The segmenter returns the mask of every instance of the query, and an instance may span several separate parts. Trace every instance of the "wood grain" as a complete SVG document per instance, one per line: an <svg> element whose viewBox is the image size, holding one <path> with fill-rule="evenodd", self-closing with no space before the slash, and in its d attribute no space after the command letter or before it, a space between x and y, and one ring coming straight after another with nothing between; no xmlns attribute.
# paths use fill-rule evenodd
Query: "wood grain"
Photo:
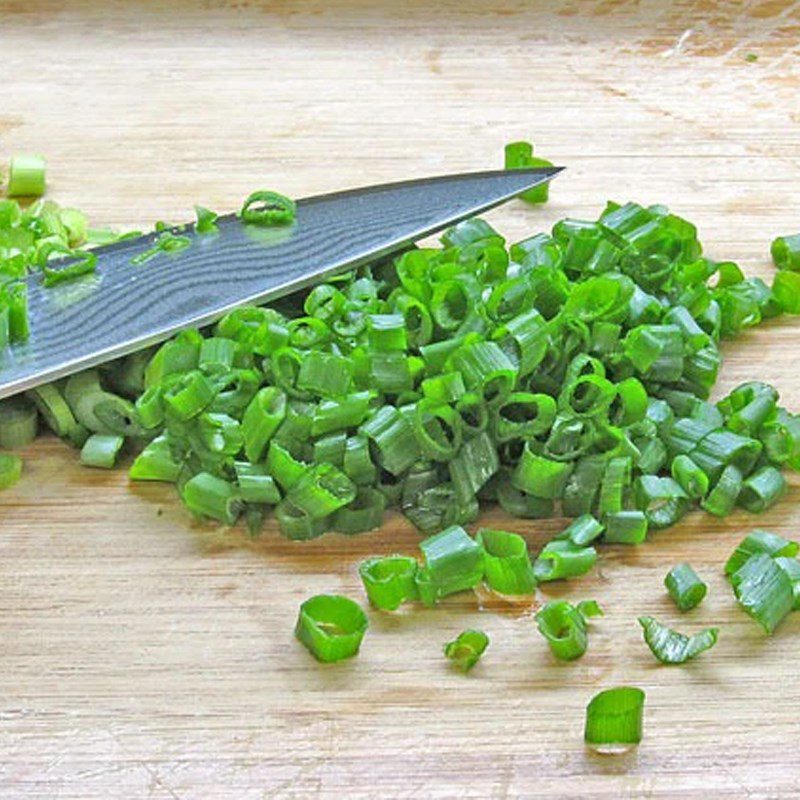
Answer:
<svg viewBox="0 0 800 800"><path fill-rule="evenodd" d="M261 540L190 523L167 487L129 487L125 474L85 471L59 442L45 438L30 449L23 482L0 496L0 794L4 798L225 798L798 797L800 615L789 619L770 641L739 611L719 571L734 542L756 525L797 537L799 481L782 505L757 519L740 513L721 523L699 513L640 548L607 547L594 575L546 595L600 599L608 615L594 625L588 655L573 665L554 664L535 630L530 611L459 596L439 609L372 618L360 658L335 667L320 668L291 638L297 605L314 591L337 591L361 598L355 564L369 553L413 552L417 536L397 517L375 535L291 544L270 529ZM233 210L251 188L267 184L297 196L373 182L497 165L505 141L532 137L542 153L569 167L544 210L511 205L490 218L512 237L547 226L562 215L595 215L607 197L667 203L697 222L712 256L737 259L753 274L769 275L768 242L773 235L798 229L798 6L785 0L528 2L293 2L122 3L0 0L0 150L43 151L50 159L51 196L87 209L98 223L141 224L160 218L187 219L193 202ZM636 754L620 759L591 757L581 742L584 706L595 690L629 682L647 690L646 738ZM788 319L770 324L727 347L720 390L753 376L775 382L789 407L800 408L796 342L800 324ZM686 668L660 668L643 645L635 617L646 612L690 632L711 623L723 628L717 648ZM706 603L684 618L673 611L660 584L669 565L689 560L711 585ZM485 628L493 640L483 661L468 678L448 671L440 645L468 624ZM536 547L558 524L509 522ZM507 523L492 512L483 521Z"/></svg>

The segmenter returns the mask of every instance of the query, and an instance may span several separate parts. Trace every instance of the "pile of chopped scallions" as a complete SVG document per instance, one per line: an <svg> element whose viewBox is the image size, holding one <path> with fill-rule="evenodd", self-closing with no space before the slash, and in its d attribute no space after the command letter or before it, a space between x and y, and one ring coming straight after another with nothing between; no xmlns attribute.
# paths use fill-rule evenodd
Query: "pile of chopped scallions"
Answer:
<svg viewBox="0 0 800 800"><path fill-rule="evenodd" d="M695 226L661 206L609 202L596 221L562 219L551 230L510 244L486 221L470 218L443 233L440 247L417 247L285 298L271 307L241 307L204 330L186 330L165 343L0 403L0 447L13 449L31 442L40 422L81 451L82 464L112 468L121 452L132 452L131 480L171 482L191 513L231 525L242 517L254 536L270 514L285 537L304 541L331 531L352 535L378 528L388 507L398 508L423 534L421 563L408 556L369 559L359 571L372 606L390 611L413 599L432 606L449 594L485 584L502 595L531 595L538 583L579 577L595 566L598 543L642 544L650 532L673 525L696 506L723 518L737 506L758 514L787 492L782 468L800 469L800 418L780 406L777 390L757 380L743 384L715 403L708 401L721 363L719 343L768 318L800 312L800 235L776 238L771 251L778 270L771 288L758 278L746 278L736 263L704 257ZM40 200L26 207L9 198L0 203L0 346L28 336L24 276L39 270L46 285L78 277L96 268L91 246L120 239L114 232L91 230L80 212ZM728 571L739 603L769 632L798 604L800 576L796 544L758 531L741 544ZM368 619L353 600L322 594L302 606L296 634L319 659L331 662L356 654ZM557 658L579 658L587 648L589 618L602 614L596 602L545 604L535 619ZM481 506L492 503L520 518L573 517L574 521L531 559L524 538L506 531L481 530L475 539L461 527L476 520ZM715 627L689 637L642 616L645 641L663 663L684 663L716 643ZM285 225L294 221L295 203L277 193L259 191L247 198L239 215L244 225ZM689 565L676 565L664 582L681 611L697 606L707 589ZM40 195L44 189L44 164L34 156L12 161L7 194ZM472 668L489 644L484 632L469 630L444 647L447 656L464 672ZM160 222L154 248L140 260L190 247L190 239ZM510 169L542 164L525 142L508 146L505 165ZM0 456L0 489L19 479L21 464L16 455ZM197 206L196 232L214 235L216 214ZM642 716L634 701L625 737L635 738ZM523 197L533 203L548 199L544 186ZM72 257L66 269L51 260Z"/></svg>

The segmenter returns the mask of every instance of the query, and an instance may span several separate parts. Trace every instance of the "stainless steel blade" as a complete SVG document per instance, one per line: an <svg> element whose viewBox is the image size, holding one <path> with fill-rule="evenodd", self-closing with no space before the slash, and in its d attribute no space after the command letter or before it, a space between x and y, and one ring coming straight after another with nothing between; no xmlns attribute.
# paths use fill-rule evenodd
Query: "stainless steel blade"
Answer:
<svg viewBox="0 0 800 800"><path fill-rule="evenodd" d="M315 283L339 271L362 265L469 216L485 211L558 174L560 167L524 170L484 172L387 184L308 198L299 201L295 225L285 228L266 228L242 224L233 214L219 219L219 234L197 236L192 229L179 231L192 238L191 246L175 254L160 254L142 265L132 265L130 258L152 247L156 234L97 249L98 268L93 275L45 289L36 275L28 277L31 336L28 342L8 348L0 359L0 397L4 397L164 340L180 329L208 324L240 304L264 302Z"/></svg>

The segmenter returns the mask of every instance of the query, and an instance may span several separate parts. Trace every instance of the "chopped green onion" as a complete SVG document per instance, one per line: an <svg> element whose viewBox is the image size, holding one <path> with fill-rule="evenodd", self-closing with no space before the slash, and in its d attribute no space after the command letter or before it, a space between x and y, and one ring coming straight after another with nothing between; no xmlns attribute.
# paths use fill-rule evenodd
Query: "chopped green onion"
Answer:
<svg viewBox="0 0 800 800"><path fill-rule="evenodd" d="M645 513L649 527L656 529L668 527L683 517L689 507L689 502L685 492L677 482L671 478L660 478L655 476L643 475L636 480L634 487L634 492L637 507Z"/></svg>
<svg viewBox="0 0 800 800"><path fill-rule="evenodd" d="M354 500L357 492L355 485L343 472L331 464L322 462L308 469L289 490L288 498L295 507L313 519L323 519Z"/></svg>
<svg viewBox="0 0 800 800"><path fill-rule="evenodd" d="M336 510L332 518L332 529L340 533L349 535L367 532L378 528L382 524L386 503L386 497L379 490L368 487L358 488L355 498L346 505Z"/></svg>
<svg viewBox="0 0 800 800"><path fill-rule="evenodd" d="M532 450L530 442L526 442L520 460L511 476L512 484L521 491L541 498L556 499L562 496L568 478L572 470L572 465L567 462L558 462L539 455Z"/></svg>
<svg viewBox="0 0 800 800"><path fill-rule="evenodd" d="M80 460L83 465L93 467L111 469L115 466L117 456L124 443L124 437L116 435L98 434L93 434L86 440L81 451Z"/></svg>
<svg viewBox="0 0 800 800"><path fill-rule="evenodd" d="M21 398L16 397L0 401L0 447L7 449L13 449L26 446L34 440L37 434L38 420L37 408L31 403Z"/></svg>
<svg viewBox="0 0 800 800"><path fill-rule="evenodd" d="M451 480L458 496L464 502L474 497L477 493L498 470L500 465L495 447L487 433L482 432L464 443L457 454L449 463L449 469Z"/></svg>
<svg viewBox="0 0 800 800"><path fill-rule="evenodd" d="M724 568L725 575L730 577L737 573L752 556L760 553L764 553L774 558L779 557L794 558L800 550L800 546L797 542L788 540L776 534L762 530L755 530L741 541L727 561Z"/></svg>
<svg viewBox="0 0 800 800"><path fill-rule="evenodd" d="M234 524L241 510L241 503L232 484L206 472L200 472L184 484L182 491L183 500L189 510L202 516L211 518L227 524Z"/></svg>
<svg viewBox="0 0 800 800"><path fill-rule="evenodd" d="M555 581L578 577L587 573L597 563L597 550L590 546L586 547L580 547L567 539L554 539L544 546L533 564L533 573L537 581Z"/></svg>
<svg viewBox="0 0 800 800"><path fill-rule="evenodd" d="M195 225L195 231L199 234L215 233L218 229L216 223L218 218L217 214L209 209L199 205L194 206L197 219Z"/></svg>
<svg viewBox="0 0 800 800"><path fill-rule="evenodd" d="M714 646L718 637L718 628L708 628L690 637L673 630L663 625L652 617L642 616L638 620L643 629L644 638L653 655L664 664L682 664Z"/></svg>
<svg viewBox="0 0 800 800"><path fill-rule="evenodd" d="M539 630L547 641L554 656L560 660L570 661L581 657L586 651L588 644L588 636L585 618L576 608L566 601L549 601L537 613L535 617Z"/></svg>
<svg viewBox="0 0 800 800"><path fill-rule="evenodd" d="M555 540L566 539L578 548L585 547L598 538L603 533L604 527L601 523L589 514L584 514L577 518L560 533L556 535Z"/></svg>
<svg viewBox="0 0 800 800"><path fill-rule="evenodd" d="M443 649L446 657L461 671L465 673L470 671L479 660L489 644L489 638L482 630L468 629L460 633L456 639L445 644Z"/></svg>
<svg viewBox="0 0 800 800"><path fill-rule="evenodd" d="M469 536L463 528L458 525L453 525L441 532L422 541L419 545L423 555L423 565L415 575L420 597L425 605L432 606L441 598L450 594L475 587L484 575L484 551L481 545Z"/></svg>
<svg viewBox="0 0 800 800"><path fill-rule="evenodd" d="M679 454L672 460L671 469L672 478L678 483L689 499L703 499L708 492L709 484L708 476L687 454Z"/></svg>
<svg viewBox="0 0 800 800"><path fill-rule="evenodd" d="M597 558L597 553L594 547L590 546L582 547L575 545L572 541L563 539L555 539L545 545L534 563L533 568L534 575L537 581L549 581L567 579L584 575L595 565Z"/></svg>
<svg viewBox="0 0 800 800"><path fill-rule="evenodd" d="M520 535L500 530L480 529L476 536L476 543L485 550L484 563L484 578L491 589L501 594L512 595L530 594L536 586L533 569L528 552L527 543Z"/></svg>
<svg viewBox="0 0 800 800"><path fill-rule="evenodd" d="M647 514L640 510L625 510L606 514L603 518L605 528L604 539L606 543L628 544L637 545L644 542L648 533L649 522Z"/></svg>
<svg viewBox="0 0 800 800"><path fill-rule="evenodd" d="M419 456L419 449L412 425L406 419L397 409L391 406L383 406L372 414L360 428L360 432L367 436L376 448L380 465L389 472L395 475L401 475Z"/></svg>
<svg viewBox="0 0 800 800"><path fill-rule="evenodd" d="M517 169L552 166L552 162L533 156L533 145L525 141L510 142L505 147L505 168L510 170ZM549 182L543 182L537 186L524 192L519 195L520 199L532 204L543 203L547 202L549 195Z"/></svg>
<svg viewBox="0 0 800 800"><path fill-rule="evenodd" d="M736 466L728 465L724 469L717 482L701 504L705 510L717 516L724 517L731 513L738 499L743 483L742 473Z"/></svg>
<svg viewBox="0 0 800 800"><path fill-rule="evenodd" d="M360 564L359 573L371 605L380 610L394 611L405 602L417 599L419 595L415 579L419 563L414 558L396 555L392 557L367 559Z"/></svg>
<svg viewBox="0 0 800 800"><path fill-rule="evenodd" d="M129 470L129 476L132 480L155 481L176 482L181 472L181 464L175 460L171 452L166 436L162 435L156 438L147 445L135 459Z"/></svg>
<svg viewBox="0 0 800 800"><path fill-rule="evenodd" d="M800 271L800 233L795 235L783 236L775 238L771 245L771 256L776 267L780 270L787 270Z"/></svg>
<svg viewBox="0 0 800 800"><path fill-rule="evenodd" d="M587 600L585 601L581 601L576 605L577 610L585 620L588 620L595 617L600 617L604 616L603 610L595 600Z"/></svg>
<svg viewBox="0 0 800 800"><path fill-rule="evenodd" d="M586 744L601 753L617 753L637 744L642 740L643 718L645 694L642 690L632 687L618 687L603 691L594 696L587 707L584 737Z"/></svg>
<svg viewBox="0 0 800 800"><path fill-rule="evenodd" d="M241 220L246 223L267 226L287 225L294 222L296 214L296 204L289 198L274 191L260 190L250 194L245 201L239 213Z"/></svg>
<svg viewBox="0 0 800 800"><path fill-rule="evenodd" d="M286 415L287 401L286 396L281 390L274 387L265 387L258 392L245 410L242 420L242 432L244 439L245 454L250 461L254 463L262 458L271 438L282 423Z"/></svg>
<svg viewBox="0 0 800 800"><path fill-rule="evenodd" d="M168 230L165 230L154 239L151 247L147 250L143 251L131 258L132 265L140 265L148 262L157 256L161 253L176 253L186 249L191 245L191 239L184 235L177 235Z"/></svg>
<svg viewBox="0 0 800 800"><path fill-rule="evenodd" d="M358 604L346 597L338 595L316 595L301 604L295 630L296 637L318 661L325 663L337 662L355 656L359 651L360 646L368 627L368 621L365 613Z"/></svg>
<svg viewBox="0 0 800 800"><path fill-rule="evenodd" d="M267 468L263 465L236 461L234 465L237 486L242 500L248 503L276 505L281 499L281 494L273 478L268 473Z"/></svg>
<svg viewBox="0 0 800 800"><path fill-rule="evenodd" d="M741 606L763 629L768 635L772 634L779 623L794 608L794 595L792 582L785 570L780 567L769 554L761 552L750 557L731 577L736 597Z"/></svg>
<svg viewBox="0 0 800 800"><path fill-rule="evenodd" d="M800 607L800 561L795 559L782 556L774 557L775 563L784 571L789 578L792 584L793 596L794 597L793 610L798 610Z"/></svg>
<svg viewBox="0 0 800 800"><path fill-rule="evenodd" d="M39 155L19 155L11 158L10 162L6 192L9 197L39 197L45 193L45 160Z"/></svg>
<svg viewBox="0 0 800 800"><path fill-rule="evenodd" d="M215 393L214 387L207 377L198 370L194 370L186 373L165 389L162 396L165 404L178 418L185 421L197 416L210 404L214 397Z"/></svg>
<svg viewBox="0 0 800 800"><path fill-rule="evenodd" d="M281 533L287 538L293 540L308 540L322 535L328 528L328 518L313 518L293 504L289 499L285 498L275 507L275 516Z"/></svg>
<svg viewBox="0 0 800 800"><path fill-rule="evenodd" d="M98 257L93 252L81 252L65 249L56 253L71 261L67 266L50 266L46 259L41 266L43 277L42 282L45 287L49 287L95 272Z"/></svg>
<svg viewBox="0 0 800 800"><path fill-rule="evenodd" d="M737 498L737 503L749 511L755 513L761 513L778 501L788 490L788 486L784 477L775 467L767 465L759 469L744 480L739 494Z"/></svg>
<svg viewBox="0 0 800 800"><path fill-rule="evenodd" d="M22 460L18 455L11 453L0 452L0 490L11 487L19 481L22 471Z"/></svg>
<svg viewBox="0 0 800 800"><path fill-rule="evenodd" d="M707 591L707 586L699 577L690 565L686 563L682 563L673 567L665 577L664 583L670 596L680 610L685 612L694 608L699 605L706 595Z"/></svg>

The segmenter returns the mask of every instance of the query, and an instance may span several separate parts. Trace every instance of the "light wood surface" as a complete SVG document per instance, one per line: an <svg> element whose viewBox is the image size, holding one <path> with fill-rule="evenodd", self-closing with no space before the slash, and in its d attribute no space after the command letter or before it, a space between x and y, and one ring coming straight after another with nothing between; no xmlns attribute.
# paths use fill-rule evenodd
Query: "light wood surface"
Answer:
<svg viewBox="0 0 800 800"><path fill-rule="evenodd" d="M593 575L538 597L597 598L608 614L592 626L590 650L577 664L555 664L533 623L532 612L460 596L438 608L389 616L373 613L361 656L339 666L319 667L291 637L298 604L313 592L341 592L363 600L355 566L363 556L415 549L417 536L396 516L379 533L351 539L332 535L308 544L287 543L271 527L256 544L242 534L190 523L168 486L129 487L125 474L85 470L59 441L43 438L27 454L24 480L0 496L0 790L2 798L226 798L799 797L800 615L795 615L768 641L737 607L720 571L725 558L744 533L757 526L798 537L800 480L780 506L757 519L740 512L722 523L698 513L639 548L607 547ZM367 183L499 165L505 141L531 137L543 154L568 167L542 210L514 204L490 216L511 237L549 226L558 217L596 215L608 197L665 203L697 222L711 255L740 261L750 273L767 275L770 237L800 228L798 141L798 5L784 0L530 3L523 0L375 3L341 0L137 3L0 0L0 155L39 150L50 158L51 197L87 209L97 222L125 225L189 218L192 202L232 210L249 190L266 185L298 196ZM726 346L720 391L751 377L775 382L789 408L800 409L797 357L800 323L784 319ZM597 690L625 682L647 690L646 736L637 753L618 759L592 757L581 744L585 704ZM645 648L635 617L646 612L689 632L714 623L722 628L718 647L685 668L660 667ZM663 593L662 576L678 560L689 560L711 586L700 609L680 617ZM440 646L465 626L482 626L493 640L481 664L467 678L448 670ZM490 512L482 521L506 525L540 545L561 523L509 522Z"/></svg>

